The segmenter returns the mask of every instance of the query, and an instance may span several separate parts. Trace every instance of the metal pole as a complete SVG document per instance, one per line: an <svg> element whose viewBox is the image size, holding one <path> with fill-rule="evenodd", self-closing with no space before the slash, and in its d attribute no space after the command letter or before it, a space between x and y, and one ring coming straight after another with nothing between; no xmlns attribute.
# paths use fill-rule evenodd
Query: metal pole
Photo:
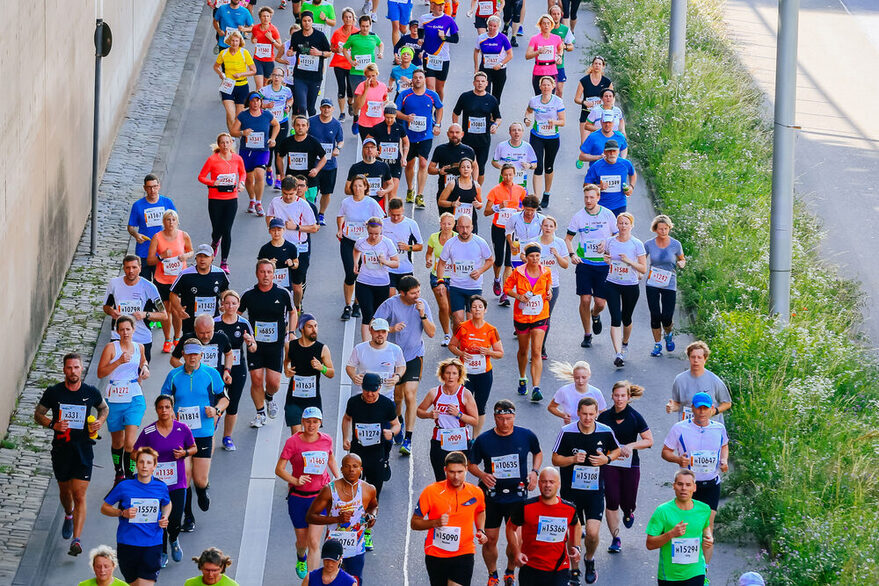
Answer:
<svg viewBox="0 0 879 586"><path fill-rule="evenodd" d="M672 77L677 77L683 74L685 68L687 8L688 0L671 0L670 32L669 47L669 70Z"/></svg>
<svg viewBox="0 0 879 586"><path fill-rule="evenodd" d="M91 220L90 253L93 257L96 253L97 233L98 185L99 145L100 105L101 77L101 67L102 57L100 48L103 44L103 21L99 17L96 21L96 50L95 73L94 102L93 139L91 184Z"/></svg>
<svg viewBox="0 0 879 586"><path fill-rule="evenodd" d="M788 323L790 315L790 284L792 257L794 159L795 135L796 91L799 0L779 0L773 152L773 164L770 247L770 315L777 316L781 323Z"/></svg>

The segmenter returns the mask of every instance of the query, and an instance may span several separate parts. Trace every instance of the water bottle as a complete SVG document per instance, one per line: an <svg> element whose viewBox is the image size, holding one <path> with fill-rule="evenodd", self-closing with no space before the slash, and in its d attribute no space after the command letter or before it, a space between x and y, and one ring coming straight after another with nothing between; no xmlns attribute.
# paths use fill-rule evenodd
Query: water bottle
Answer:
<svg viewBox="0 0 879 586"><path fill-rule="evenodd" d="M92 432L90 430L89 435L90 439L97 439L98 437L98 431ZM87 419L87 423L90 424L96 421L96 419L93 415L89 415Z"/></svg>

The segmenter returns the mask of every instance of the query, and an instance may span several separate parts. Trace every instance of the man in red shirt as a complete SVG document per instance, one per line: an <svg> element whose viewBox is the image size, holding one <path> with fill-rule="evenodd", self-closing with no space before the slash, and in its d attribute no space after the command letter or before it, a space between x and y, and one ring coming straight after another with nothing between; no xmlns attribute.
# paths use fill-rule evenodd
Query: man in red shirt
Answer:
<svg viewBox="0 0 879 586"><path fill-rule="evenodd" d="M557 468L547 467L540 472L538 483L540 495L526 501L524 507L511 516L510 523L514 526L516 538L509 543L521 568L519 572L519 586L567 586L570 579L569 555L577 568L580 557L580 527L574 504L557 497L561 481Z"/></svg>

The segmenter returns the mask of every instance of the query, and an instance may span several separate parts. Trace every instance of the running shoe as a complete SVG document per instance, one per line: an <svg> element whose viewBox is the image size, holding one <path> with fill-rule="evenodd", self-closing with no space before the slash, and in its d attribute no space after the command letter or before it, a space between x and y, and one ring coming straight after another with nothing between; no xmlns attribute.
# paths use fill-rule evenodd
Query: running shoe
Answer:
<svg viewBox="0 0 879 586"><path fill-rule="evenodd" d="M625 364L623 356L621 353L617 353L613 363L615 367L620 368L622 368Z"/></svg>
<svg viewBox="0 0 879 586"><path fill-rule="evenodd" d="M160 567L162 568L166 568L168 564L168 555L164 552L160 554Z"/></svg>
<svg viewBox="0 0 879 586"><path fill-rule="evenodd" d="M669 353L670 352L674 351L676 346L673 340L673 334L665 334L667 335L664 337L665 341L666 349Z"/></svg>
<svg viewBox="0 0 879 586"><path fill-rule="evenodd" d="M230 436L224 436L222 440L223 447L225 451L232 452L238 450L234 442Z"/></svg>
<svg viewBox="0 0 879 586"><path fill-rule="evenodd" d="M317 223L321 226L326 226L326 224L325 217L323 213L319 213L318 216Z"/></svg>
<svg viewBox="0 0 879 586"><path fill-rule="evenodd" d="M592 316L592 328L594 335L598 335L602 332L603 328L600 316Z"/></svg>
<svg viewBox="0 0 879 586"><path fill-rule="evenodd" d="M359 304L355 302L352 307L351 317L356 318L360 318L361 316L361 310Z"/></svg>
<svg viewBox="0 0 879 586"><path fill-rule="evenodd" d="M516 47L520 46L519 45L518 41L516 36L513 36L509 39L510 41L511 46Z"/></svg>
<svg viewBox="0 0 879 586"><path fill-rule="evenodd" d="M530 400L535 403L540 402L543 398L543 396L539 388L540 387L534 387L532 391Z"/></svg>
<svg viewBox="0 0 879 586"><path fill-rule="evenodd" d="M82 553L83 549L79 538L74 538L71 543L68 551L68 555L73 556L77 556Z"/></svg>
<svg viewBox="0 0 879 586"><path fill-rule="evenodd" d="M366 529L364 533L364 546L366 551L374 551L374 546L371 531L370 529Z"/></svg>
<svg viewBox="0 0 879 586"><path fill-rule="evenodd" d="M591 348L592 346L592 334L586 334L583 339L580 345L583 348Z"/></svg>
<svg viewBox="0 0 879 586"><path fill-rule="evenodd" d="M216 55L218 55L220 51L220 49L219 44L215 44L213 49L213 53Z"/></svg>
<svg viewBox="0 0 879 586"><path fill-rule="evenodd" d="M371 1L369 0L365 0L360 10L361 14L366 15L370 15L371 11Z"/></svg>
<svg viewBox="0 0 879 586"><path fill-rule="evenodd" d="M196 525L194 518L190 517L186 517L181 526L181 532L194 532Z"/></svg>
<svg viewBox="0 0 879 586"><path fill-rule="evenodd" d="M504 586L515 586L515 574L513 573L509 573L505 572L503 580Z"/></svg>
<svg viewBox="0 0 879 586"><path fill-rule="evenodd" d="M572 573L568 581L568 586L580 586L579 573L575 574Z"/></svg>
<svg viewBox="0 0 879 586"><path fill-rule="evenodd" d="M526 395L527 393L527 379L521 378L518 382L517 393L522 396Z"/></svg>
<svg viewBox="0 0 879 586"><path fill-rule="evenodd" d="M708 576L707 575L707 566L706 568L706 573L705 577L704 586L709 586L710 582L710 580Z"/></svg>
<svg viewBox="0 0 879 586"><path fill-rule="evenodd" d="M660 343L655 343L654 346L653 350L651 351L650 356L654 357L658 357L662 356L662 344Z"/></svg>
<svg viewBox="0 0 879 586"><path fill-rule="evenodd" d="M615 554L621 552L621 539L618 537L614 537L611 544L607 549L608 553Z"/></svg>
<svg viewBox="0 0 879 586"><path fill-rule="evenodd" d="M351 319L352 311L352 309L350 305L346 305L344 308L340 318L341 321L347 321Z"/></svg>
<svg viewBox="0 0 879 586"><path fill-rule="evenodd" d="M65 515L61 531L62 538L66 540L71 538L73 533L73 515Z"/></svg>
<svg viewBox="0 0 879 586"><path fill-rule="evenodd" d="M230 270L226 261L222 261L220 264L221 269L227 276L230 275Z"/></svg>
<svg viewBox="0 0 879 586"><path fill-rule="evenodd" d="M172 346L175 347L180 343L181 339L181 337L176 337L173 339Z"/></svg>
<svg viewBox="0 0 879 586"><path fill-rule="evenodd" d="M518 30L516 34L516 36L523 36L524 34L523 26L521 25L519 25Z"/></svg>
<svg viewBox="0 0 879 586"><path fill-rule="evenodd" d="M358 136L359 134L359 125L357 121L355 120L352 124L352 128L351 128L353 136Z"/></svg>
<svg viewBox="0 0 879 586"><path fill-rule="evenodd" d="M423 194L418 194L415 198L415 207L418 209L425 209L425 205L424 198Z"/></svg>
<svg viewBox="0 0 879 586"><path fill-rule="evenodd" d="M182 549L179 543L179 540L175 540L170 543L171 549L171 555L172 559L176 562L181 562L183 554Z"/></svg>
<svg viewBox="0 0 879 586"><path fill-rule="evenodd" d="M162 352L165 353L170 353L173 349L171 340L165 340L162 347Z"/></svg>
<svg viewBox="0 0 879 586"><path fill-rule="evenodd" d="M540 204L540 208L548 208L549 204L549 202L550 194L545 192L542 197Z"/></svg>
<svg viewBox="0 0 879 586"><path fill-rule="evenodd" d="M627 359L629 350L628 348L628 344L627 343L623 343L621 347L621 353L624 359Z"/></svg>
<svg viewBox="0 0 879 586"><path fill-rule="evenodd" d="M264 212L263 207L258 201L255 206L255 213L257 217L262 217L264 216Z"/></svg>
<svg viewBox="0 0 879 586"><path fill-rule="evenodd" d="M260 428L266 424L266 415L257 413L253 419L250 423L250 427L255 428Z"/></svg>
<svg viewBox="0 0 879 586"><path fill-rule="evenodd" d="M211 249L212 247L214 257L218 256L220 251L220 240L218 240L211 243Z"/></svg>
<svg viewBox="0 0 879 586"><path fill-rule="evenodd" d="M450 343L451 335L449 334L445 334L442 343L441 341L441 346L444 347L448 347L449 343Z"/></svg>
<svg viewBox="0 0 879 586"><path fill-rule="evenodd" d="M287 4L287 0L281 0L281 2L278 8L281 10L286 9Z"/></svg>
<svg viewBox="0 0 879 586"><path fill-rule="evenodd" d="M267 185L273 185L273 174L271 170L267 170L265 176L265 181Z"/></svg>
<svg viewBox="0 0 879 586"><path fill-rule="evenodd" d="M195 491L197 496L197 503L200 509L206 512L209 510L211 501L208 491L208 487L203 488L205 489Z"/></svg>
<svg viewBox="0 0 879 586"><path fill-rule="evenodd" d="M409 189L408 191L407 189L405 201L407 203L414 203L415 199L415 195L413 190Z"/></svg>
<svg viewBox="0 0 879 586"><path fill-rule="evenodd" d="M499 296L503 293L500 279L496 278L494 281L493 286L493 292L495 296Z"/></svg>
<svg viewBox="0 0 879 586"><path fill-rule="evenodd" d="M246 213L254 213L256 204L255 200L250 200Z"/></svg>
<svg viewBox="0 0 879 586"><path fill-rule="evenodd" d="M278 191L281 190L281 180L278 178L276 178L273 185L274 190Z"/></svg>
<svg viewBox="0 0 879 586"><path fill-rule="evenodd" d="M577 169L582 169L584 165L584 161L578 160L577 160L575 164Z"/></svg>
<svg viewBox="0 0 879 586"><path fill-rule="evenodd" d="M587 584L591 584L596 582L597 578L597 572L595 568L595 563L594 559L590 560L585 560L585 566L584 579Z"/></svg>
<svg viewBox="0 0 879 586"><path fill-rule="evenodd" d="M353 104L353 102L349 102L348 105L348 115L351 116L355 116L355 110Z"/></svg>
<svg viewBox="0 0 879 586"><path fill-rule="evenodd" d="M500 582L500 581L496 572L492 572L494 573L489 574L486 586L499 586Z"/></svg>
<svg viewBox="0 0 879 586"><path fill-rule="evenodd" d="M634 513L629 513L631 514L625 515L623 517L623 523L626 528L630 528L633 526L634 522Z"/></svg>
<svg viewBox="0 0 879 586"><path fill-rule="evenodd" d="M548 360L548 355L546 350L544 347L541 352L541 356L542 360Z"/></svg>
<svg viewBox="0 0 879 586"><path fill-rule="evenodd" d="M403 455L407 456L411 454L411 439L405 438L400 446L399 453Z"/></svg>
<svg viewBox="0 0 879 586"><path fill-rule="evenodd" d="M346 118L346 111L345 113L344 111L340 113L338 119L340 122L344 122Z"/></svg>
<svg viewBox="0 0 879 586"><path fill-rule="evenodd" d="M126 479L126 477L125 473L120 470L120 471L116 472L114 477L114 481L113 485L114 487L121 482Z"/></svg>
<svg viewBox="0 0 879 586"><path fill-rule="evenodd" d="M403 424L401 426L400 431L393 436L393 441L394 445L401 446L405 438L405 433Z"/></svg>
<svg viewBox="0 0 879 586"><path fill-rule="evenodd" d="M304 579L308 573L306 561L302 560L303 561L297 561L296 566L296 574L300 579Z"/></svg>
<svg viewBox="0 0 879 586"><path fill-rule="evenodd" d="M511 305L510 301L508 297L505 293L502 293L499 299L498 304L500 307L508 307Z"/></svg>
<svg viewBox="0 0 879 586"><path fill-rule="evenodd" d="M375 23L376 22L378 17L376 12L370 12L370 17L373 23Z"/></svg>
<svg viewBox="0 0 879 586"><path fill-rule="evenodd" d="M279 412L279 407L276 401L266 401L266 405L268 417L272 419L276 418Z"/></svg>

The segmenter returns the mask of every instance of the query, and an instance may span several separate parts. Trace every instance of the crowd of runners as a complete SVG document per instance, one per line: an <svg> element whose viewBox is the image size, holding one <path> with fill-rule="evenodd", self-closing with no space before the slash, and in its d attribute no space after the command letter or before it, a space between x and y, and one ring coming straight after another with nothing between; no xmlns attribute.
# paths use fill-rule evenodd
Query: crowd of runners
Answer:
<svg viewBox="0 0 879 586"><path fill-rule="evenodd" d="M236 451L237 416L246 387L255 408L251 429L281 417L290 430L274 471L289 487L287 502L297 551L288 568L305 584L360 584L377 527L386 532L406 528L382 526L379 503L394 451L433 471L435 482L422 488L409 522L411 530L425 533L423 561L431 586L470 585L479 548L491 586L593 584L602 522L610 532L609 555L622 552L621 528L634 525L640 475L639 452L654 446L653 432L632 403L645 389L623 378L603 392L589 383L593 367L624 370L643 281L655 346L636 351L654 357L673 351L676 275L687 263L668 216L645 219L655 237L643 243L631 233L637 219L626 209L638 176L628 159L625 120L602 57L596 55L575 87L581 153L575 161L560 152L560 132L574 133L562 97L566 79L565 53L574 49L578 0L550 0L533 36L523 35L524 0L475 0L460 7L454 0L430 0L425 13L415 18L412 0L387 2L393 33L387 44L370 29L377 18L378 0L343 9L326 0L281 2L275 9L240 0L216 0L213 7L219 97L225 124L196 180L207 187L207 215L182 218L154 175L144 177L144 196L133 204L127 228L136 243L106 288L103 311L111 318L112 340L99 354L100 389L85 383L82 357L73 351L63 358L63 381L47 388L35 410L35 421L53 431L52 464L65 514L61 530L72 557L82 554L87 539L95 577L81 584L152 584L169 561L182 562L184 536L211 507L211 463L214 450ZM698 340L683 348L690 365L671 384L666 410L677 418L660 450L674 493L646 519L646 549L659 549L658 584L707 585L721 480L728 467L728 439L722 413L733 406L725 383L705 367L711 350ZM323 302L306 296L308 276L342 285L341 321L360 320L360 338L348 356L334 356L308 306ZM550 361L550 328L564 270L575 272L585 362ZM83 535L94 461L112 465L115 475L99 514L119 518L115 548L98 544L109 536ZM247 193L247 213L266 222L263 241L233 243L252 252L254 263L233 267L252 285L240 292L231 289L230 257L240 194ZM553 179L557 159L583 172L582 207L570 217L551 216ZM516 395L548 406L541 423L559 430L551 449L517 421ZM194 558L200 574L185 584L236 584L225 572L233 560L212 547ZM336 393L342 378L351 379L341 424L341 446L325 431L322 396ZM510 391L493 388L493 366L512 363L499 331L515 332L518 386ZM525 96L505 88L507 68L516 58L516 67L532 67L532 91ZM338 246L341 264L311 267L313 251ZM206 219L210 223L211 242L197 243L181 228ZM472 76L472 89L454 97L444 91L449 76ZM427 195L435 195L440 230L422 234L426 221ZM275 10L291 10L296 24L282 32L271 23ZM161 380L150 379L150 363L167 359L173 369ZM564 385L544 397L544 363ZM606 356L589 349L606 328L613 352ZM449 357L425 365L425 344L441 346ZM459 25L477 28L476 46L460 46ZM343 148L359 154L340 179L338 158ZM433 422L430 437L413 437L417 418ZM110 433L110 453L93 453L100 432ZM511 121L501 119L501 97L520 113ZM430 270L428 284L414 277L416 263ZM331 197L341 201L336 217L328 216ZM763 584L759 576L748 574L741 584Z"/></svg>

